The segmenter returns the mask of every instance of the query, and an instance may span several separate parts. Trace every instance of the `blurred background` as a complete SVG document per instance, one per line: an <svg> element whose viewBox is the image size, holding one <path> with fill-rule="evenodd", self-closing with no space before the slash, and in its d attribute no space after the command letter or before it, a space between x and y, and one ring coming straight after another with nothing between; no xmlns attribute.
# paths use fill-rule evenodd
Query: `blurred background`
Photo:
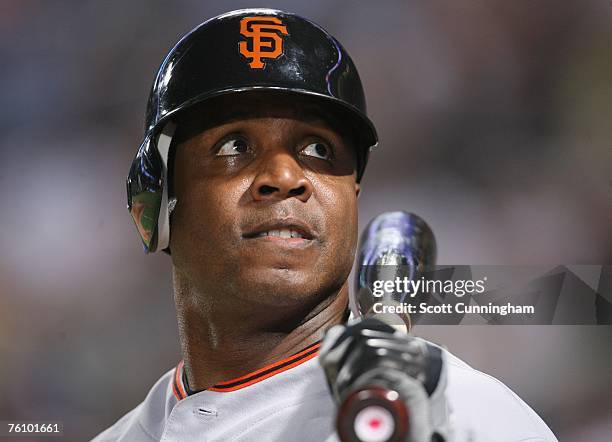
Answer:
<svg viewBox="0 0 612 442"><path fill-rule="evenodd" d="M350 52L364 81L370 114L380 134L380 149L373 154L362 186L360 226L382 210L410 209L427 220L437 236L440 264L612 264L612 3L608 1L518 1L486 0L452 1L283 1L255 4L242 1L0 1L1 108L0 113L0 311L0 420L63 420L66 440L84 440L92 437L142 401L151 385L180 359L168 256L145 256L125 205L125 176L141 138L146 99L155 72L165 54L183 34L207 18L232 9L251 6L272 6L309 17L333 33ZM563 441L609 441L612 437L612 326L421 326L414 331L443 345L475 367L499 378L531 405Z"/></svg>

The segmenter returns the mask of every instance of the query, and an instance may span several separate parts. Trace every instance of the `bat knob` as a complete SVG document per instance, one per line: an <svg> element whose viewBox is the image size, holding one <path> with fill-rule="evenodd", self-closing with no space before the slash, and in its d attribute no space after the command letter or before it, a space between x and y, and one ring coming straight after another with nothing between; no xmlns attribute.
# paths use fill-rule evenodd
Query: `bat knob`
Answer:
<svg viewBox="0 0 612 442"><path fill-rule="evenodd" d="M342 442L404 442L407 437L409 425L409 415L407 407L401 399L399 393L393 390L375 386L362 388L351 393L345 400L339 410L337 417L338 436Z"/></svg>

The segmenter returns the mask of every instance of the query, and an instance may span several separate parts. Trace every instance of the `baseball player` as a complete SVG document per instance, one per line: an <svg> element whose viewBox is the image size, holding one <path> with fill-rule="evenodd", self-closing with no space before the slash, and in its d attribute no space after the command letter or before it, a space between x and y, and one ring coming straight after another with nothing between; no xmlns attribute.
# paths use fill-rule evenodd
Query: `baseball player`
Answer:
<svg viewBox="0 0 612 442"><path fill-rule="evenodd" d="M164 251L171 256L174 292L183 359L154 385L142 403L93 440L105 441L338 441L335 418L344 391L368 369L384 367L387 359L402 364L394 384L409 407L411 430L402 441L555 441L555 436L531 408L499 381L472 368L445 350L377 323L365 321L348 325L348 281L357 243L357 199L368 156L377 143L376 129L367 117L363 89L354 63L340 43L320 26L293 14L267 9L248 9L230 12L208 20L184 36L166 56L154 80L148 104L144 140L135 157L127 179L128 205L146 252ZM357 437L365 441L394 440L385 413L356 418ZM427 382L412 370L418 354L436 356L418 359L432 375Z"/></svg>

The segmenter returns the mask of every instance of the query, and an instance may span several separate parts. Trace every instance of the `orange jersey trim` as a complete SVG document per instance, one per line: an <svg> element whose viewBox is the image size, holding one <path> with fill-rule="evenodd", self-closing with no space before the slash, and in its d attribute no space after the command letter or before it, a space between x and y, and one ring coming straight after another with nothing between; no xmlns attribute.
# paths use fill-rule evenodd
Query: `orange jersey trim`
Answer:
<svg viewBox="0 0 612 442"><path fill-rule="evenodd" d="M235 391L249 386L280 373L295 367L317 356L321 343L316 342L295 354L279 361L272 363L252 372L234 379L217 384L205 390L207 391L224 392ZM180 361L175 369L174 377L172 386L175 397L179 400L183 399L188 396L182 381L182 376L184 365L184 361Z"/></svg>
<svg viewBox="0 0 612 442"><path fill-rule="evenodd" d="M181 360L175 369L175 373L174 373L172 386L175 397L179 400L184 399L187 395L181 379L181 374L183 370L184 362L185 361Z"/></svg>

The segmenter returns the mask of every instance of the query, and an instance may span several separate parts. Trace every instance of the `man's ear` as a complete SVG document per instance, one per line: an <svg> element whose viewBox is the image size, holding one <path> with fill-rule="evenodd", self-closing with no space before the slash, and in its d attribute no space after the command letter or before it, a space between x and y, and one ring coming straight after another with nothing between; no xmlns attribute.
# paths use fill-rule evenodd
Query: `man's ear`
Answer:
<svg viewBox="0 0 612 442"><path fill-rule="evenodd" d="M356 196L358 199L360 192L360 184L356 182L355 184L355 188Z"/></svg>

